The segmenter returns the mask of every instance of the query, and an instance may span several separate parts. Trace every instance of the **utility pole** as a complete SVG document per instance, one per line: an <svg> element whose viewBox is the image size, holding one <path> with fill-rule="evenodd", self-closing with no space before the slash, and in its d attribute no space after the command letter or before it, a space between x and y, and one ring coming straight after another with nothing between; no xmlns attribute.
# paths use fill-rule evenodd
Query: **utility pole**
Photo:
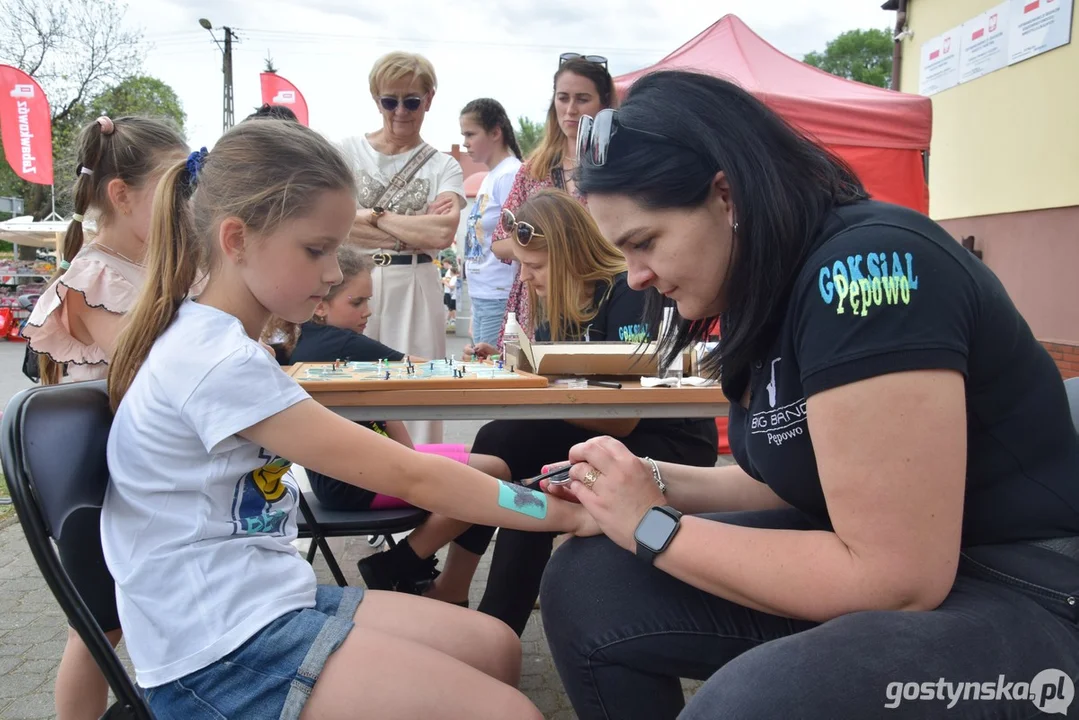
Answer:
<svg viewBox="0 0 1079 720"><path fill-rule="evenodd" d="M224 80L223 89L223 132L227 132L234 124L233 76L232 45L234 39L238 40L235 31L226 25L221 28L224 32L224 46L214 36L212 23L207 19L203 18L199 20L200 26L207 30L223 53L223 63L222 68Z"/></svg>
<svg viewBox="0 0 1079 720"><path fill-rule="evenodd" d="M224 90L223 105L223 132L227 132L234 124L233 72L232 53L232 41L235 35L231 28L226 26L222 28L225 34L223 57Z"/></svg>

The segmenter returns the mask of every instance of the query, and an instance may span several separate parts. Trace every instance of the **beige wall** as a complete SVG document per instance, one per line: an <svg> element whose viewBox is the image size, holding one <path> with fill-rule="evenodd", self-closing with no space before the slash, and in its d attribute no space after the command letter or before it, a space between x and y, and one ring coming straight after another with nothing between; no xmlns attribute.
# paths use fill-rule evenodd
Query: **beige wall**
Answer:
<svg viewBox="0 0 1079 720"><path fill-rule="evenodd" d="M1072 43L933 95L933 134L929 167L930 215L936 219L957 218L1079 205L1079 7L1072 13ZM998 4L1000 0L908 0L908 26L915 34L902 42L901 91L918 93L921 44Z"/></svg>

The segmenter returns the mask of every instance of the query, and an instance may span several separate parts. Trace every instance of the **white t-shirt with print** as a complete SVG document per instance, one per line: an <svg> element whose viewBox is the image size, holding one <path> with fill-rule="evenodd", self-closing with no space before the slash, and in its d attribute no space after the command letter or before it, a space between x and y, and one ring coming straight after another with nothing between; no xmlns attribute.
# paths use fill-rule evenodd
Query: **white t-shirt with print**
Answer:
<svg viewBox="0 0 1079 720"><path fill-rule="evenodd" d="M470 297L482 299L504 299L508 297L517 269L516 263L510 264L505 263L495 256L491 249L493 235L501 219L502 206L510 193L515 177L522 163L519 159L511 155L500 162L482 181L471 211L466 221L465 253L466 273Z"/></svg>
<svg viewBox="0 0 1079 720"><path fill-rule="evenodd" d="M237 317L188 300L153 347L116 412L108 442L108 462L111 478L103 506L101 525L104 556L117 585L118 612L139 685L156 687L212 664L242 644L270 622L288 612L315 605L316 579L311 567L290 543L297 535L298 488L287 462L236 434L309 397L245 331Z"/></svg>
<svg viewBox="0 0 1079 720"><path fill-rule="evenodd" d="M416 173L403 192L390 202L382 201L381 205L389 212L407 215L417 215L426 213L428 206L440 193L454 192L464 200L463 171L456 159L446 153L436 152ZM385 155L377 151L364 135L343 140L340 146L343 152L352 165L358 184L358 203L361 208L373 208L392 178L400 172L423 146L398 155Z"/></svg>

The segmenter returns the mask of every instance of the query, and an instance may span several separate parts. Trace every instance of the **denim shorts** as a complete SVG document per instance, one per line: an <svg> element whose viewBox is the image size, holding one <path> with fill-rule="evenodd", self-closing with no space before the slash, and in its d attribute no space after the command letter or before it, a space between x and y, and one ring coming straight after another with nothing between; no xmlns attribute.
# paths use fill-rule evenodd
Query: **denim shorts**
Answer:
<svg viewBox="0 0 1079 720"><path fill-rule="evenodd" d="M145 690L145 696L156 718L165 720L277 718L294 720L298 718L328 658L343 642L353 627L353 616L363 597L363 587L318 586L315 607L290 612L272 622L238 648L213 664L167 684Z"/></svg>

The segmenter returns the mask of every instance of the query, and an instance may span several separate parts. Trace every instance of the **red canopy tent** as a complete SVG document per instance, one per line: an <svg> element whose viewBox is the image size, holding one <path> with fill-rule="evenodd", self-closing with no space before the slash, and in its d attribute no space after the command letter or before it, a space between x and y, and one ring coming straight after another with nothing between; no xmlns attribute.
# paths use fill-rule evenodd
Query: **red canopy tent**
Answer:
<svg viewBox="0 0 1079 720"><path fill-rule="evenodd" d="M652 67L616 77L615 83L620 95L624 95L634 81L649 73L666 69L692 70L731 80L748 90L790 122L843 158L855 170L874 198L928 212L928 195L922 153L929 150L931 131L931 100L926 97L896 92L840 78L788 57L760 37L734 15L727 15Z"/></svg>

